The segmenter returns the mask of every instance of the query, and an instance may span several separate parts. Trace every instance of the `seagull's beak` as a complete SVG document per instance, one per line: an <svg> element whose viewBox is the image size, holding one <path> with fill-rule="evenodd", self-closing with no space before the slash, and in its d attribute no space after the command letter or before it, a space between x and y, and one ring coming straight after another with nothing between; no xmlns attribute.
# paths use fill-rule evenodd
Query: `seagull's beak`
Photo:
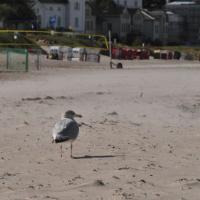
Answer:
<svg viewBox="0 0 200 200"><path fill-rule="evenodd" d="M82 118L82 115L78 114L75 114L75 118L76 117Z"/></svg>

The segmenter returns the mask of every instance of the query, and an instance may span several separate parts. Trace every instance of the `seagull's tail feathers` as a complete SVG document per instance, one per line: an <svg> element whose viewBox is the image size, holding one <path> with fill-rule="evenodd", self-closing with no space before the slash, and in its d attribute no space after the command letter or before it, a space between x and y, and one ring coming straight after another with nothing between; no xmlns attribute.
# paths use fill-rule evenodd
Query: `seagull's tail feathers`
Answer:
<svg viewBox="0 0 200 200"><path fill-rule="evenodd" d="M55 143L60 143L65 142L70 140L70 138L64 137L66 138L60 137L56 137L54 140Z"/></svg>

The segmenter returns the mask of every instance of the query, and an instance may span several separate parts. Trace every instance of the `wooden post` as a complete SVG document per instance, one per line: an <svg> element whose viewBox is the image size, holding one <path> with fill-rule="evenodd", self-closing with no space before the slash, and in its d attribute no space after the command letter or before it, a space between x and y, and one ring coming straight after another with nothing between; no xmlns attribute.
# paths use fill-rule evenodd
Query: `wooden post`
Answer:
<svg viewBox="0 0 200 200"><path fill-rule="evenodd" d="M6 68L8 71L8 65L9 67L8 61L9 63L8 53L8 49L6 49Z"/></svg>
<svg viewBox="0 0 200 200"><path fill-rule="evenodd" d="M36 65L37 70L40 70L40 60L41 50L39 49L35 50L37 51L37 57L36 64L37 66Z"/></svg>
<svg viewBox="0 0 200 200"><path fill-rule="evenodd" d="M29 53L27 49L25 49L26 57L26 62L25 71L28 72L29 70Z"/></svg>
<svg viewBox="0 0 200 200"><path fill-rule="evenodd" d="M109 30L109 49L110 63L110 67L112 70L112 41L111 34L111 30Z"/></svg>

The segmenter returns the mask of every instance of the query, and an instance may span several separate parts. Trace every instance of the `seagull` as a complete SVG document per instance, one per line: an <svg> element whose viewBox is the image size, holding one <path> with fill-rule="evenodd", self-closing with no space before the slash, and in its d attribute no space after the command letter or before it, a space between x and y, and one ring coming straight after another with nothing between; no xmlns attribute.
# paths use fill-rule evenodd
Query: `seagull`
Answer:
<svg viewBox="0 0 200 200"><path fill-rule="evenodd" d="M61 119L61 120L56 123L53 129L53 135L52 133L53 139L52 143L61 143L69 141L71 144L71 158L74 158L72 153L73 143L76 139L78 137L79 131L79 125L75 120L74 118L77 117L82 117L82 115L77 114L73 111L71 110L69 110L65 112L64 115ZM62 143L61 145L61 158L62 156Z"/></svg>

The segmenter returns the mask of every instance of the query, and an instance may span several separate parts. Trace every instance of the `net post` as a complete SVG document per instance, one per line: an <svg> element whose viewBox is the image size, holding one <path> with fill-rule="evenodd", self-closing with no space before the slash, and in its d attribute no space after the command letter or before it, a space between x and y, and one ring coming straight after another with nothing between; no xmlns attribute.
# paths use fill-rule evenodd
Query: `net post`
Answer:
<svg viewBox="0 0 200 200"><path fill-rule="evenodd" d="M24 63L26 63L25 67L25 71L28 72L29 70L29 56L28 51L29 50L25 49L26 62Z"/></svg>
<svg viewBox="0 0 200 200"><path fill-rule="evenodd" d="M37 48L36 53L37 56L36 61L36 67L38 71L39 69L39 50Z"/></svg>
<svg viewBox="0 0 200 200"><path fill-rule="evenodd" d="M10 49L6 48L6 68L8 71L9 67L9 50Z"/></svg>
<svg viewBox="0 0 200 200"><path fill-rule="evenodd" d="M112 70L112 40L111 35L111 31L110 29L108 33L109 35L109 49L110 63L110 67Z"/></svg>

